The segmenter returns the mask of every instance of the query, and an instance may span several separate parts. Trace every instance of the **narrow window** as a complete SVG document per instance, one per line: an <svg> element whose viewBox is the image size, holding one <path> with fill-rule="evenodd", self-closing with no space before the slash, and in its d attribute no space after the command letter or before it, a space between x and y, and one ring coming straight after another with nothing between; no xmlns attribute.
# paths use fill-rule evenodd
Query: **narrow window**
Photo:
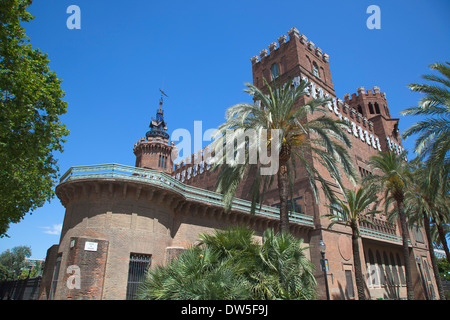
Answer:
<svg viewBox="0 0 450 320"><path fill-rule="evenodd" d="M274 79L278 78L279 74L279 68L278 64L273 64L271 68L271 77L273 81Z"/></svg>
<svg viewBox="0 0 450 320"><path fill-rule="evenodd" d="M399 254L397 252L396 256L397 260L397 264L399 272L400 279L401 283L401 285L406 285L405 275L404 272L401 259Z"/></svg>
<svg viewBox="0 0 450 320"><path fill-rule="evenodd" d="M50 291L49 296L49 300L54 300L55 298L55 294L58 281L58 277L60 268L61 260L62 255L61 254L57 257L56 261L52 279Z"/></svg>
<svg viewBox="0 0 450 320"><path fill-rule="evenodd" d="M369 110L370 114L374 114L374 109L372 103L369 103L368 106L369 106Z"/></svg>
<svg viewBox="0 0 450 320"><path fill-rule="evenodd" d="M389 109L385 106L387 105L384 105L385 111L387 116L390 117Z"/></svg>
<svg viewBox="0 0 450 320"><path fill-rule="evenodd" d="M139 285L143 282L145 274L149 267L151 263L151 255L143 254L139 254L131 253L130 256L129 268L128 277L126 297L127 300L133 300L137 289Z"/></svg>
<svg viewBox="0 0 450 320"><path fill-rule="evenodd" d="M322 78L321 79L326 83L327 82L326 77L326 75L323 68L321 67L320 66L320 71L322 75Z"/></svg>
<svg viewBox="0 0 450 320"><path fill-rule="evenodd" d="M379 286L380 282L379 280L379 276L377 270L377 265L376 265L373 253L371 249L368 250L369 262L369 267L370 265L368 272L369 270L369 285L372 286Z"/></svg>
<svg viewBox="0 0 450 320"><path fill-rule="evenodd" d="M159 155L158 167L161 167L161 155Z"/></svg>
<svg viewBox="0 0 450 320"><path fill-rule="evenodd" d="M390 286L394 284L393 279L391 268L386 252L383 252L383 259L385 264L387 280L387 284Z"/></svg>
<svg viewBox="0 0 450 320"><path fill-rule="evenodd" d="M397 267L396 262L395 262L393 253L391 251L390 255L390 259L392 267L394 280L394 284L397 286L400 285L399 276Z"/></svg>
<svg viewBox="0 0 450 320"><path fill-rule="evenodd" d="M385 273L382 262L381 257L381 256L378 250L376 252L376 258L380 271L380 282L382 286L386 285L386 280Z"/></svg>
<svg viewBox="0 0 450 320"><path fill-rule="evenodd" d="M375 102L374 106L375 104L375 110L376 114L380 114L380 110L379 106L377 102Z"/></svg>
<svg viewBox="0 0 450 320"><path fill-rule="evenodd" d="M313 62L313 72L314 76L317 76L315 77L320 78L319 69L316 63L317 62Z"/></svg>
<svg viewBox="0 0 450 320"><path fill-rule="evenodd" d="M349 298L353 298L355 297L354 292L353 279L351 270L345 270L346 284L347 291L348 295Z"/></svg>

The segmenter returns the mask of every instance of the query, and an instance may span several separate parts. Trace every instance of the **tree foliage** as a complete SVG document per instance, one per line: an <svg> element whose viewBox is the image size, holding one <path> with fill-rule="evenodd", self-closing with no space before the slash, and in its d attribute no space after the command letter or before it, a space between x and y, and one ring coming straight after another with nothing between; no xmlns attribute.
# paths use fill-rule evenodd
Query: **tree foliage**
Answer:
<svg viewBox="0 0 450 320"><path fill-rule="evenodd" d="M31 248L28 246L17 246L11 249L8 249L0 254L0 270L1 276L0 274L2 280L11 279L16 279L20 277L22 273L23 269L25 265L25 258L29 258L31 255Z"/></svg>
<svg viewBox="0 0 450 320"><path fill-rule="evenodd" d="M366 185L372 186L381 192L384 192L385 212L388 213L388 208L392 198L395 202L400 223L400 227L402 238L402 246L403 258L405 262L405 270L407 289L407 300L414 300L414 291L412 281L412 272L408 245L409 235L407 225L407 219L404 206L407 189L410 185L411 177L411 173L410 166L405 163L403 154L399 155L393 151L388 150L370 158L368 162L369 166L374 169L374 174L364 178L363 181Z"/></svg>
<svg viewBox="0 0 450 320"><path fill-rule="evenodd" d="M316 295L316 281L313 274L315 268L305 255L304 251L303 240L294 238L290 233L275 234L271 229L264 232L262 246L253 239L254 231L240 226L221 231L217 230L213 235L201 234L201 245L189 248L167 266L159 266L149 272L136 295L136 299L147 300L207 300L298 299L314 299Z"/></svg>
<svg viewBox="0 0 450 320"><path fill-rule="evenodd" d="M2 0L0 4L0 166L0 237L5 235L10 223L18 223L26 213L31 212L42 205L54 196L53 188L55 184L58 173L57 161L54 156L54 152L62 152L64 139L69 133L65 125L61 123L59 116L66 113L67 103L62 100L64 93L60 86L61 81L49 67L48 55L36 48L32 47L22 24L31 21L34 17L27 11L27 7L32 4L32 0Z"/></svg>
<svg viewBox="0 0 450 320"><path fill-rule="evenodd" d="M226 120L218 129L218 139L214 142L225 145L228 130L234 131L251 129L256 131L258 142L265 134L267 138L267 149L272 153L277 152L279 168L276 174L265 174L261 173L263 166L259 160L255 163L250 162L249 152L246 140L242 140L240 145L236 146L237 153L245 152L244 163L225 161L226 153L221 161L215 164L214 169L220 168L217 184L217 191L224 194L225 209L229 209L237 188L242 180L251 177L252 183L249 191L252 202L252 213L256 205L263 202L265 193L277 179L280 199L280 226L282 231L289 231L288 210L288 200L293 198L293 182L296 177L297 166L301 166L305 171L313 193L317 200L320 191L316 181L319 181L323 191L327 197L332 198L332 189L326 179L321 175L314 162L322 164L338 184L342 184L342 171L354 182L356 176L354 168L346 148L352 147L345 129L349 125L344 121L334 120L326 115L328 109L323 106L330 102L330 98L314 97L310 94L310 83L302 80L298 86L293 86L289 80L285 84L277 83L270 85L265 81L267 94L252 84L246 83L247 87L244 91L250 94L259 104L240 103L227 109ZM270 136L273 129L280 131L279 137ZM323 113L313 119L308 119L312 114L316 115ZM273 148L276 138L279 150ZM305 103L300 103L301 99L305 99Z"/></svg>
<svg viewBox="0 0 450 320"><path fill-rule="evenodd" d="M426 118L414 124L403 133L403 137L406 138L418 133L415 146L415 151L421 159L428 156L428 161L433 165L441 165L450 166L450 161L448 153L450 149L450 70L450 62L431 64L429 68L433 71L437 71L437 74L431 74L423 75L422 78L430 82L427 84L409 84L410 91L422 93L423 97L419 101L418 106L409 108L401 112L402 115L426 116Z"/></svg>

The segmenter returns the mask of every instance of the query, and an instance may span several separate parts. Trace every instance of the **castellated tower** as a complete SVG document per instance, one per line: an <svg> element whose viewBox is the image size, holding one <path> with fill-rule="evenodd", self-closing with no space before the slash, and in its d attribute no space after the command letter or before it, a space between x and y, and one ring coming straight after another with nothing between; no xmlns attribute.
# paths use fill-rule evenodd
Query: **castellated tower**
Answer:
<svg viewBox="0 0 450 320"><path fill-rule="evenodd" d="M373 90L368 90L366 91L364 87L357 88L357 94L353 93L350 97L348 93L344 95L344 100L348 105L366 118L373 124L373 130L376 135L385 138L380 140L382 150L393 149L401 149L398 151L403 151L402 142L400 138L398 126L399 120L398 118L391 118L385 92L380 92L380 87L374 86Z"/></svg>
<svg viewBox="0 0 450 320"><path fill-rule="evenodd" d="M176 148L174 143L169 141L169 135L167 132L167 127L164 119L162 107L163 101L162 97L161 97L159 109L156 115L156 119L152 118L149 126L150 130L146 134L146 138L142 138L134 144L134 148L133 151L136 156L136 167L158 170L166 173L171 174L173 170L173 160L172 151Z"/></svg>
<svg viewBox="0 0 450 320"><path fill-rule="evenodd" d="M299 35L299 31L294 27L288 31L289 41L286 35L283 35L278 38L278 47L276 41L270 44L267 49L260 51L259 56L251 57L253 77L253 84L262 90L265 90L264 78L269 83L275 80L281 84L286 83L288 79L293 79L297 77L307 78L311 80L320 87L327 93L334 97L335 95L329 63L329 55L325 53L303 34Z"/></svg>

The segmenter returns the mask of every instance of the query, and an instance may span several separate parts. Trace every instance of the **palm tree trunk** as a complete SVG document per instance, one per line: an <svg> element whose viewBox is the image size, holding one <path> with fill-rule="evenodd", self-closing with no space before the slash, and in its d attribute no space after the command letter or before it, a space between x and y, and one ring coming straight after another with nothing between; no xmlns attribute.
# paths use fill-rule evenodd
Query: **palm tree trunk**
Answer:
<svg viewBox="0 0 450 320"><path fill-rule="evenodd" d="M356 288L357 286L358 298L360 300L366 300L364 282L362 271L360 255L359 248L359 243L358 226L356 221L351 221L352 237L352 245L353 257L355 272Z"/></svg>
<svg viewBox="0 0 450 320"><path fill-rule="evenodd" d="M442 287L442 283L440 278L439 271L437 264L432 241L431 236L430 225L430 221L424 209L423 212L424 226L428 243L428 246L431 260L436 282L438 289L439 296L441 300L445 300L445 295Z"/></svg>
<svg viewBox="0 0 450 320"><path fill-rule="evenodd" d="M406 222L406 218L404 210L404 204L402 200L396 200L397 204L400 221L402 237L402 247L403 255L405 263L405 273L407 289L407 300L414 300L414 293L412 281L412 275L410 259L408 244L409 235Z"/></svg>
<svg viewBox="0 0 450 320"><path fill-rule="evenodd" d="M280 202L280 232L289 232L289 225L288 198L289 194L288 185L289 184L287 172L287 162L283 161L280 161L278 175L277 173Z"/></svg>
<svg viewBox="0 0 450 320"><path fill-rule="evenodd" d="M443 247L446 255L447 261L450 262L450 253L449 249L445 235L443 227L443 216L439 211L439 221L440 222L436 221L436 224L440 241L441 241Z"/></svg>

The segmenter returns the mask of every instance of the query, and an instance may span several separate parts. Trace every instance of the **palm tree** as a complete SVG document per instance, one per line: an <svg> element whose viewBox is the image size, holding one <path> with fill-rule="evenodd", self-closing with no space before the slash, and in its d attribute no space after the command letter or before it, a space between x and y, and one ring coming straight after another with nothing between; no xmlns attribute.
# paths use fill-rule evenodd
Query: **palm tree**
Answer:
<svg viewBox="0 0 450 320"><path fill-rule="evenodd" d="M407 188L408 180L410 180L410 175L409 168L403 159L403 155L398 155L393 151L388 150L370 158L368 163L374 170L374 174L364 178L363 182L377 187L380 191L384 191L385 207L385 212L388 213L389 198L394 199L397 207L402 236L402 248L405 265L405 270L407 289L407 300L414 300L414 293L412 283L412 277L410 260L409 256L408 241L409 235L408 231L404 205L405 195Z"/></svg>
<svg viewBox="0 0 450 320"><path fill-rule="evenodd" d="M331 206L327 206L332 209L331 213L323 216L330 218L331 222L328 228L332 228L335 223L343 223L350 226L352 231L352 247L355 272L355 277L358 296L358 300L366 300L364 281L361 264L359 245L359 240L360 236L359 231L359 222L373 223L365 217L382 212L368 207L371 205L376 203L378 199L374 187L368 187L360 187L357 191L353 190L345 190L344 195L346 200L344 201L338 198L335 199Z"/></svg>
<svg viewBox="0 0 450 320"><path fill-rule="evenodd" d="M346 122L332 119L324 115L309 121L308 116L314 113L328 111L323 107L331 100L323 98L312 98L303 104L299 105L299 100L308 96L309 82L302 81L297 87L292 86L289 80L285 85L272 88L265 80L268 95L264 94L261 90L247 82L245 91L261 104L240 103L231 107L226 111L226 122L218 128L219 138L214 141L219 145L226 145L227 129L236 132L240 130L255 130L259 140L267 133L267 147L271 153L276 152L279 168L276 174L278 185L280 201L280 231L289 231L288 201L292 194L292 179L295 175L297 163L301 165L305 170L314 195L318 198L319 190L316 184L318 179L326 196L332 199L332 191L326 180L319 173L313 164L313 159L325 167L333 178L340 184L342 180L339 164L345 173L354 181L356 175L346 148L351 147L351 143L344 129L348 126ZM215 164L214 169L220 168L217 185L217 191L224 194L224 201L226 210L230 209L232 200L239 184L246 176L252 179L250 194L252 202L252 214L257 203L262 203L265 191L273 184L275 174L263 174L261 163L249 161L251 154L248 142L243 141L237 147L238 152L245 152L244 163L226 163L224 154L222 160ZM279 131L279 136L271 134L274 129Z"/></svg>
<svg viewBox="0 0 450 320"><path fill-rule="evenodd" d="M424 115L430 117L416 123L403 133L403 139L415 134L419 134L415 146L415 151L422 159L427 156L432 165L443 165L448 166L450 162L448 155L450 148L450 67L450 62L444 63L434 63L429 66L430 69L438 72L438 75L430 74L422 76L423 79L431 81L431 84L409 84L409 88L414 92L424 93L424 97L419 100L418 106L409 108L401 112L402 115Z"/></svg>
<svg viewBox="0 0 450 320"><path fill-rule="evenodd" d="M434 167L425 165L415 159L414 163L418 163L413 172L413 180L406 194L405 205L405 211L409 212L408 216L411 224L416 223L424 226L428 243L428 247L439 295L441 300L445 300L445 293L443 289L440 277L436 258L434 252L434 248L431 230L431 221L438 219L437 215L442 198L446 196L447 182L444 176L448 176L448 172L446 173L441 170L437 173Z"/></svg>
<svg viewBox="0 0 450 320"><path fill-rule="evenodd" d="M201 244L187 249L167 266L159 266L148 272L143 282L136 293L136 298L142 300L234 300L243 299L247 300L258 299L316 299L316 282L314 276L314 267L304 254L303 240L294 238L290 233L275 234L272 230L264 231L262 245L258 244L254 238L254 231L243 227L234 227L226 230L217 230L211 235L204 234L200 236Z"/></svg>
<svg viewBox="0 0 450 320"><path fill-rule="evenodd" d="M313 264L303 252L309 248L304 246L303 239L298 239L289 233L285 232L275 234L270 228L263 233L263 243L259 251L259 255L256 261L257 267L254 273L252 272L251 277L255 294L255 298L261 300L265 299L302 300L309 300L317 298L316 288L317 284L314 274L315 269Z"/></svg>

